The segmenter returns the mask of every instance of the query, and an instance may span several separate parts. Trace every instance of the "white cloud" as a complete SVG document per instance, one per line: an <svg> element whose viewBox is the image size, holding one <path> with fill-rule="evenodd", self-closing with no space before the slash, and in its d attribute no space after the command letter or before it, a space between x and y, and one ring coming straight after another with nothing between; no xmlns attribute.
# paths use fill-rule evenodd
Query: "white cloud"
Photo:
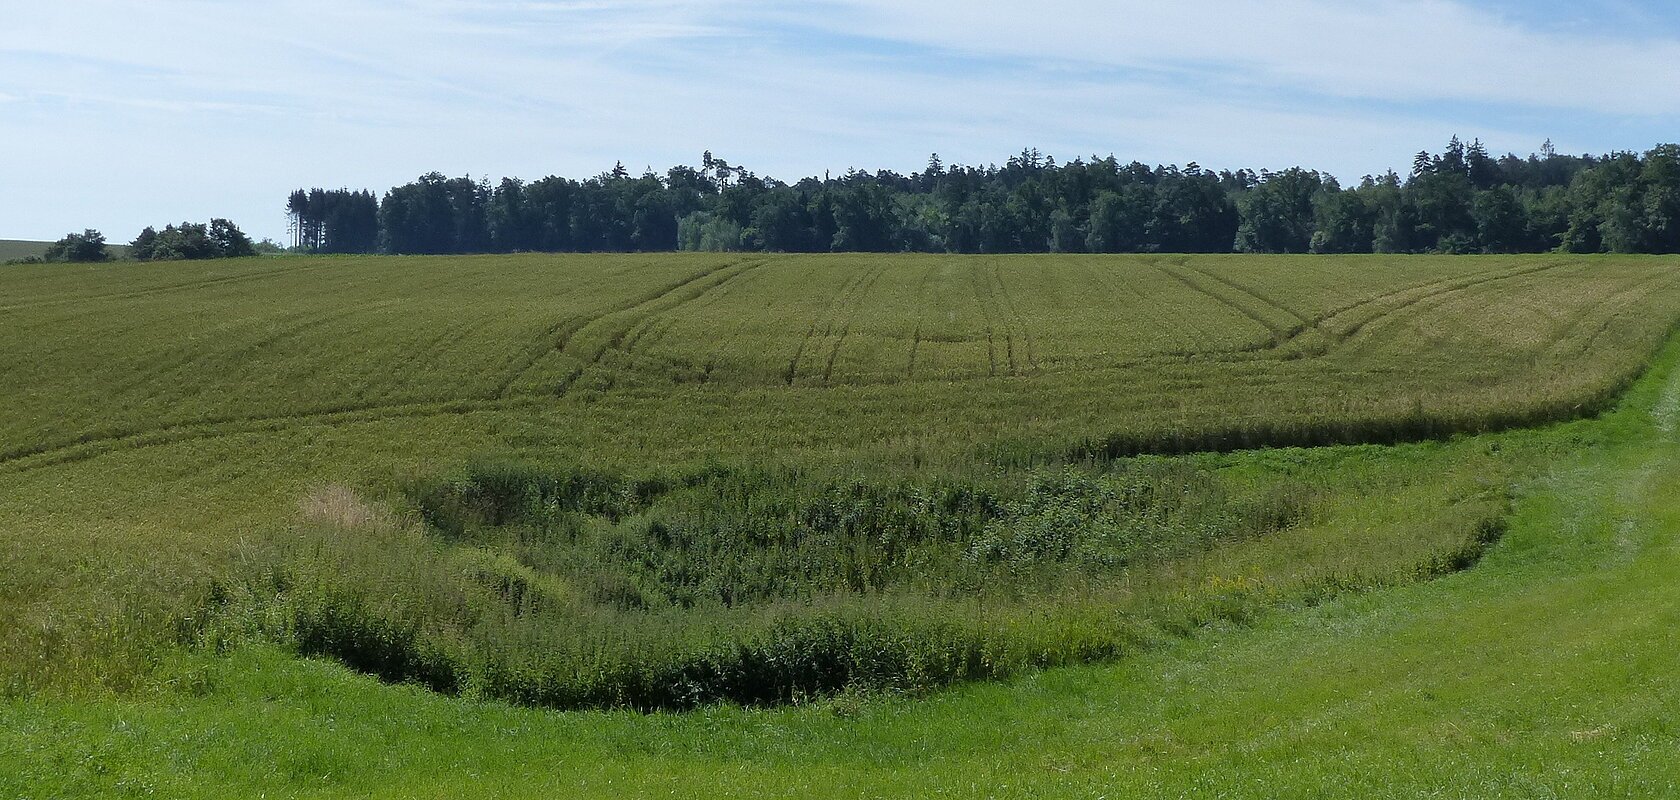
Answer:
<svg viewBox="0 0 1680 800"><path fill-rule="evenodd" d="M1049 0L1028 4L843 0L793 6L727 0L598 2L518 0L276 0L261 4L187 0L75 2L14 4L0 38L0 148L32 155L7 169L6 182L30 190L0 193L0 236L45 237L92 224L121 239L147 224L226 214L260 235L280 236L283 194L299 184L384 188L428 170L489 175L594 174L622 158L631 170L695 161L706 147L762 172L790 179L851 166L914 169L931 149L955 162L994 162L1029 144L1064 157L1096 154L1223 167L1307 164L1350 177L1405 163L1411 153L1457 132L1503 148L1533 148L1575 120L1607 132L1582 148L1643 147L1662 125L1627 121L1680 114L1680 83L1669 79L1680 45L1667 41L1621 42L1530 31L1490 14L1440 0L1377 4L1295 0L1212 0L1191 4Z"/></svg>
<svg viewBox="0 0 1680 800"><path fill-rule="evenodd" d="M1269 90L1287 87L1348 97L1421 101L1445 99L1480 100L1617 114L1680 114L1680 81L1674 80L1674 65L1680 62L1680 42L1667 39L1614 39L1530 31L1499 16L1446 0L1361 3L1321 0L1210 0L1166 4L1149 0L1042 0L1032 3L998 3L976 14L974 4L957 0L834 0L821 12L795 15L808 23L961 53L1001 55L1033 60L1051 58L1119 67L1192 67Z"/></svg>

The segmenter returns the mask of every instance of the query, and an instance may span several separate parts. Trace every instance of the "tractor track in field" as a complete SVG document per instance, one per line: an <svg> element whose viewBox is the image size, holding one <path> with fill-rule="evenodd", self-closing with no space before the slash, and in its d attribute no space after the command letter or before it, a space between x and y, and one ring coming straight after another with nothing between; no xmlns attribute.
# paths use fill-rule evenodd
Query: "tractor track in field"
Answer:
<svg viewBox="0 0 1680 800"><path fill-rule="evenodd" d="M655 301L724 270L743 263L737 260L698 270L656 289L611 305L605 308L564 318L543 330L528 348L526 353L514 361L508 371L498 383L494 393L497 397L513 397L513 386L536 367L548 355L565 350L574 336L585 327L614 314L628 311Z"/></svg>
<svg viewBox="0 0 1680 800"><path fill-rule="evenodd" d="M1264 344L1254 349L1266 349L1280 345L1289 335L1289 330L1284 326L1278 324L1253 308L1212 289L1206 284L1190 277L1173 268L1162 266L1156 266L1159 270L1188 288L1237 312L1270 332L1272 337L1270 344Z"/></svg>
<svg viewBox="0 0 1680 800"><path fill-rule="evenodd" d="M452 416L538 407L555 401L555 393L510 393L505 383L487 395L463 398L396 402L349 403L306 411L271 414L231 415L152 427L89 433L54 443L0 451L0 474L15 474L137 449L316 425L334 427L396 419ZM1309 328L1318 328L1355 310L1399 299L1374 315L1358 320L1334 338L1343 343L1375 322L1416 305L1489 283L1522 277L1578 264L1554 261L1430 281L1366 297L1313 317ZM605 311L571 328L568 337L590 322L653 302L726 269L746 263L738 261L703 270ZM884 269L859 273L831 299L827 313L831 332L834 314L851 301L855 306ZM1597 310L1623 299L1659 290L1672 276L1658 275L1612 295L1576 313L1574 318L1585 321ZM1183 363L1218 355L1211 352L1152 356L1111 365L1118 370L1165 361ZM1596 332L1586 337L1585 348L1611 324L1613 315L1607 315ZM814 319L800 350L812 339L820 320ZM694 294L698 298L717 286L712 285ZM294 335L296 329L276 332L276 336ZM567 386L578 376L580 368L567 380ZM316 320L306 325L325 324L326 320ZM797 353L789 374L797 368ZM672 308L693 300L687 297ZM982 313L991 314L982 302Z"/></svg>
<svg viewBox="0 0 1680 800"><path fill-rule="evenodd" d="M1203 350L1181 350L1165 351L1112 362L1107 367L1122 369L1167 364L1198 362L1232 362L1277 358L1278 354L1310 333L1319 331L1328 342L1319 349L1286 358L1319 358L1329 354L1366 327L1415 304L1487 283L1520 277L1572 265L1568 261L1490 270L1466 276L1453 276L1426 281L1374 294L1322 312L1307 319L1307 324L1287 335L1238 346ZM1328 327L1328 323L1350 312L1422 291L1422 295L1408 298L1371 316L1359 320L1348 329L1340 331ZM1170 271L1155 261L1149 265L1171 275ZM1221 303L1236 309L1235 303ZM1254 320L1254 314L1244 314Z"/></svg>
<svg viewBox="0 0 1680 800"><path fill-rule="evenodd" d="M986 337L989 365L988 377L995 377L997 374L997 362L995 342L993 330L988 320L986 333Z"/></svg>
<svg viewBox="0 0 1680 800"><path fill-rule="evenodd" d="M629 354L641 343L656 343L682 316L680 312L713 302L724 294L729 287L746 276L755 274L758 269L768 263L766 259L747 259L736 264L741 267L714 281L705 281L696 289L678 293L674 302L660 309L652 310L632 324L616 348Z"/></svg>
<svg viewBox="0 0 1680 800"><path fill-rule="evenodd" d="M1328 342L1323 349L1305 355L1316 359L1341 346L1372 324L1391 317L1396 313L1424 302L1454 294L1483 284L1523 277L1572 265L1566 261L1487 271L1469 276L1457 276L1429 281L1369 296L1307 318L1304 324L1292 330L1283 328L1283 334L1268 342L1260 342L1244 347L1202 351L1166 353L1134 361L1129 365L1138 366L1161 360L1207 359L1226 360L1231 357L1258 358L1270 356L1299 341L1310 332L1320 332ZM1363 308L1392 301L1402 299L1370 316L1359 319L1342 330L1330 326L1340 317ZM1257 313L1250 310L1245 315L1259 322ZM1235 308L1241 308L1240 304L1226 303ZM1270 329L1277 330L1272 324L1263 323ZM1420 293L1412 298L1405 295Z"/></svg>
<svg viewBox="0 0 1680 800"><path fill-rule="evenodd" d="M919 319L913 331L911 345L909 351L905 373L906 378L910 379L914 377L914 373L917 355L921 341L922 322Z"/></svg>
<svg viewBox="0 0 1680 800"><path fill-rule="evenodd" d="M887 270L887 266L883 265L874 269L869 276L853 293L850 299L850 310L845 313L839 333L825 363L821 384L825 387L830 385L833 371L837 358L850 332L853 321L862 309L869 292Z"/></svg>
<svg viewBox="0 0 1680 800"><path fill-rule="evenodd" d="M935 268L924 269L916 290L917 317L907 361L905 375L907 379L913 378L916 364L916 360L921 341L921 334L926 315L927 305L924 301L928 284Z"/></svg>
<svg viewBox="0 0 1680 800"><path fill-rule="evenodd" d="M712 342L712 346L707 352L702 364L702 375L701 382L710 382L716 367L722 355L733 342L741 337L744 327L739 320L734 320L734 324L727 334L719 336Z"/></svg>
<svg viewBox="0 0 1680 800"><path fill-rule="evenodd" d="M408 362L411 369L422 370L430 368L445 353L446 347L451 343L469 340L476 334L494 324L498 320L488 315L476 319L468 320L456 325L445 326L437 335L426 340L419 348L424 360L416 359ZM400 385L406 377L401 373L388 374L381 380L367 384L368 391L387 390Z"/></svg>
<svg viewBox="0 0 1680 800"><path fill-rule="evenodd" d="M0 452L0 473L24 471L55 464L68 463L123 450L283 429L300 424L338 425L381 421L387 419L456 415L536 405L564 394L581 374L584 368L574 369L555 394L515 393L509 390L518 375L501 383L486 396L415 402L346 404L317 410L272 414L223 416L154 427L87 435L59 443ZM744 262L732 262L698 272L578 322L575 317L560 326L567 329L553 349L563 349L568 338L584 326L613 314L653 302L697 281ZM549 351L545 349L521 368L519 375L526 373ZM297 332L290 330L275 333L280 337ZM597 351L595 361L605 352Z"/></svg>
<svg viewBox="0 0 1680 800"><path fill-rule="evenodd" d="M1180 264L1180 268L1188 270L1258 301L1263 304L1295 319L1300 324L1294 331L1312 325L1309 317L1298 310L1279 301L1268 295L1206 269Z"/></svg>
<svg viewBox="0 0 1680 800"><path fill-rule="evenodd" d="M686 312L683 317L690 316L718 302L729 293L724 289L736 289L761 277L765 274L758 268L770 264L768 258L754 262L747 270L737 274L707 293L704 298L695 304L685 306ZM702 371L700 382L710 382L720 354L728 344L741 335L741 327L738 323L726 334L716 338L699 365ZM680 320L677 316L665 315L663 324L649 330L647 336L637 340L637 344L647 356L647 348L663 341ZM692 362L681 362L665 357L664 362L674 366L697 366Z"/></svg>
<svg viewBox="0 0 1680 800"><path fill-rule="evenodd" d="M797 376L798 366L803 356L804 351L815 334L818 321L814 318L809 326L807 331L799 343L785 371L784 379L787 386L792 386Z"/></svg>
<svg viewBox="0 0 1680 800"><path fill-rule="evenodd" d="M400 419L419 419L544 407L556 400L553 394L529 393L506 396L484 396L447 400L352 404L313 410L278 414L234 415L175 424L90 435L59 443L0 452L0 474L20 474L133 450L260 433L275 432L311 425L335 427ZM1621 298L1655 290L1674 276L1657 275L1595 303L1592 308L1603 308ZM1428 293L1426 297L1407 300L1404 307L1463 288L1541 270L1534 268L1511 274L1480 278L1473 282ZM1273 376L1228 376L1221 380L1269 381ZM1143 360L1115 366L1116 370L1146 364ZM1411 287L1383 295L1390 298L1421 287ZM1576 313L1577 318L1591 317L1591 308ZM1370 305L1374 298L1348 306ZM1607 321L1597 333L1608 327Z"/></svg>
<svg viewBox="0 0 1680 800"><path fill-rule="evenodd" d="M869 277L871 270L860 270L830 297L820 316L814 317L806 333L797 346L784 374L784 381L787 386L793 386L798 376L798 368L812 340L817 337L817 326L827 321L821 336L824 340L833 333L834 315L839 307L848 301L855 288Z"/></svg>
<svg viewBox="0 0 1680 800"><path fill-rule="evenodd" d="M451 343L467 340L479 332L494 325L498 320L494 315L484 314L475 318L464 318L456 324L442 324L436 334L427 338L414 349L406 352L416 354L407 364L410 370L425 370L440 358ZM459 284L473 284L479 277L463 269L426 286L424 292L438 292L446 287L452 288ZM406 377L401 371L385 374L380 380L366 384L366 391L385 391L402 384Z"/></svg>
<svg viewBox="0 0 1680 800"><path fill-rule="evenodd" d="M378 301L324 312L295 312L276 322L275 329L268 331L261 337L233 351L215 352L195 351L169 359L136 365L137 375L107 390L109 395L120 396L154 382L178 369L214 358L245 364L250 356L285 340L305 334L313 330L376 308L393 305L393 301Z"/></svg>
<svg viewBox="0 0 1680 800"><path fill-rule="evenodd" d="M256 433L275 432L303 425L337 426L370 423L394 419L439 417L540 406L554 399L543 395L518 395L507 398L473 398L457 400L354 404L308 411L278 414L225 416L177 424L84 436L75 440L0 453L0 474L20 473L132 450Z"/></svg>
<svg viewBox="0 0 1680 800"><path fill-rule="evenodd" d="M643 306L651 306L640 315L631 317L626 324L616 328L613 334L585 360L583 366L574 369L558 389L556 395L564 395L576 381L587 371L601 365L609 353L618 352L628 357L639 340L660 317L685 306L765 263L763 259L749 259L736 262L721 270L715 271L698 281L691 282L675 291L666 293L655 299L617 313L630 313ZM609 390L617 385L620 370L609 370L605 376L606 384L603 388ZM629 369L627 362L623 367Z"/></svg>
<svg viewBox="0 0 1680 800"><path fill-rule="evenodd" d="M1000 266L994 262L992 269L992 275L998 294L1003 299L1003 306L1012 321L1011 326L1012 332L1018 330L1024 342L1024 354L1031 373L1040 372L1036 355L1036 345L1033 337L1017 307L1015 300L1002 279Z"/></svg>
<svg viewBox="0 0 1680 800"><path fill-rule="evenodd" d="M217 355L198 349L172 355L162 354L158 358L135 364L128 372L130 378L107 387L104 391L113 396L121 396L151 382L160 376L189 365ZM312 315L307 311L294 311L272 321L275 326L290 326L307 324ZM258 344L279 334L271 333L259 340ZM316 313L316 317L324 316L324 313ZM196 338L186 338L189 343Z"/></svg>
<svg viewBox="0 0 1680 800"><path fill-rule="evenodd" d="M0 306L0 313L66 305L76 305L99 301L133 299L150 296L263 279L287 276L330 268L335 264L327 263L284 267L278 270L221 276L177 284L101 294L22 303L11 305Z"/></svg>
<svg viewBox="0 0 1680 800"><path fill-rule="evenodd" d="M761 261L744 260L735 262L645 301L597 317L588 324L603 321L615 315L634 313L646 306L647 308L616 327L604 343L594 349L587 360L588 364L598 364L609 351L629 352L655 321L665 314L688 304L760 265ZM571 345L569 340L555 349L564 351Z"/></svg>
<svg viewBox="0 0 1680 800"><path fill-rule="evenodd" d="M638 347L645 348L662 341L681 319L715 303L728 295L729 291L762 275L761 268L769 263L768 258L745 261L742 269L733 273L723 280L709 286L697 296L687 301L674 305L662 312L651 316L644 321L641 332L627 340L623 347L628 353Z"/></svg>
<svg viewBox="0 0 1680 800"><path fill-rule="evenodd" d="M1398 297L1408 292L1427 287L1427 291L1416 297L1408 298L1369 317L1363 318L1342 331L1326 330L1327 334L1338 344L1347 341L1372 324L1390 317L1395 313L1421 303L1489 283L1523 277L1572 265L1566 262L1560 262L1493 271L1472 277L1433 282L1406 290L1388 293L1347 305L1315 318L1310 327L1323 330L1325 324L1350 311Z"/></svg>
<svg viewBox="0 0 1680 800"><path fill-rule="evenodd" d="M996 340L996 322L993 309L990 302L990 287L982 285L979 270L971 272L971 281L979 310L985 319L986 336L989 366L988 377L996 377L998 373L998 362ZM1013 373L1013 348L1005 331L1005 342L1007 365Z"/></svg>
<svg viewBox="0 0 1680 800"><path fill-rule="evenodd" d="M1398 313L1425 304L1425 308L1437 307L1463 291L1490 283L1521 278L1543 272L1580 265L1564 262L1524 266L1481 273L1471 276L1435 281L1406 290L1385 293L1334 309L1314 318L1311 325L1296 336L1276 347L1263 348L1268 351L1277 350L1300 339L1308 332L1317 331L1324 337L1325 343L1319 351L1305 354L1306 357L1317 358L1347 347L1362 332L1396 318ZM1397 302L1370 315L1355 320L1345 328L1337 329L1329 326L1337 317L1374 304L1384 303L1399 298ZM1421 290L1416 296L1404 296Z"/></svg>
<svg viewBox="0 0 1680 800"><path fill-rule="evenodd" d="M1160 313L1160 304L1154 295L1139 288L1137 280L1129 278L1125 271L1112 265L1097 267L1094 273L1097 277L1096 285L1105 288L1115 294L1117 302L1125 303L1123 296L1136 300L1136 308L1128 307L1134 318L1147 317L1153 326L1165 328L1176 323L1173 319ZM1154 271L1155 265L1150 261L1140 261L1138 272ZM1205 332L1198 327L1198 333Z"/></svg>
<svg viewBox="0 0 1680 800"><path fill-rule="evenodd" d="M1550 355L1572 343L1567 332L1579 327L1580 323L1587 322L1595 313L1619 304L1626 298L1643 298L1666 287L1671 288L1675 276L1670 273L1657 273L1648 279L1602 299L1588 307L1577 311L1562 328L1560 334L1541 351ZM1615 321L1616 317L1613 313L1604 314L1596 327L1566 351L1577 355L1585 354Z"/></svg>

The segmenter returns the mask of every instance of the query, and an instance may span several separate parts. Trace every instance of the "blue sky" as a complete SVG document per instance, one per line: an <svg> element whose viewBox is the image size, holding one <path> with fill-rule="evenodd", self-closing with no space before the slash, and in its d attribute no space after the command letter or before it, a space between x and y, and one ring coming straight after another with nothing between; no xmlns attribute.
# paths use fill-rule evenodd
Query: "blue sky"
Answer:
<svg viewBox="0 0 1680 800"><path fill-rule="evenodd" d="M1417 148L1438 149L1449 136L1480 137L1496 151L1532 152L1548 137L1564 152L1638 150L1680 138L1680 12L1653 0L1404 0L1283 0L963 2L959 0L824 0L817 2L514 0L62 0L0 0L0 238L50 238L92 226L123 242L145 225L229 216L256 236L284 237L283 197L297 185L384 189L434 169L453 175L588 176L622 161L632 170L697 162L703 150L784 180L852 167L916 169L936 150L950 163L995 163L1029 145L1064 158L1096 154L1218 168L1313 166L1349 179L1407 164Z"/></svg>

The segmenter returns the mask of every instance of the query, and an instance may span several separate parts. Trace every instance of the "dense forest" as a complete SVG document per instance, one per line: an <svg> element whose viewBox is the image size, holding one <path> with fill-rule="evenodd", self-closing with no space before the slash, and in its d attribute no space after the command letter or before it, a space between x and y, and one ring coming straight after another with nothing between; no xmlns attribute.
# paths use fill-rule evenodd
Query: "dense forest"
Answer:
<svg viewBox="0 0 1680 800"><path fill-rule="evenodd" d="M1346 188L1328 174L1308 169L1211 171L1197 165L1152 167L1109 157L1060 163L1029 148L1000 166L945 165L935 154L922 172L862 171L787 184L705 154L698 169L687 165L634 177L622 165L590 179L476 180L429 173L378 198L371 191L297 190L287 204L295 247L313 252L438 254L475 252L733 250L1000 253L1047 252L1463 253L1680 251L1680 145L1662 145L1644 154L1561 155L1548 142L1538 155L1493 157L1482 144L1454 138L1441 153L1419 152L1405 177L1391 170Z"/></svg>

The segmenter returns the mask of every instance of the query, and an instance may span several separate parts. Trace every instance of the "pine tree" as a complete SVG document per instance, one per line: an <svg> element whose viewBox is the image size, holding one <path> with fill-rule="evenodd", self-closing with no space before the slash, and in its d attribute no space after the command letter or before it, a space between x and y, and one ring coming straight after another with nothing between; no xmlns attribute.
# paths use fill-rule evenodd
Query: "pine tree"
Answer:
<svg viewBox="0 0 1680 800"><path fill-rule="evenodd" d="M1435 169L1436 162L1428 151L1421 150L1415 155L1412 176L1414 178L1433 173Z"/></svg>
<svg viewBox="0 0 1680 800"><path fill-rule="evenodd" d="M1466 147L1456 135L1451 138L1446 149L1441 158L1439 171L1449 173L1458 173L1463 174L1467 172Z"/></svg>
<svg viewBox="0 0 1680 800"><path fill-rule="evenodd" d="M1476 138L1469 147L1466 155L1468 175L1472 183L1477 189L1488 189L1498 183L1498 165L1490 156L1486 148L1480 140Z"/></svg>

